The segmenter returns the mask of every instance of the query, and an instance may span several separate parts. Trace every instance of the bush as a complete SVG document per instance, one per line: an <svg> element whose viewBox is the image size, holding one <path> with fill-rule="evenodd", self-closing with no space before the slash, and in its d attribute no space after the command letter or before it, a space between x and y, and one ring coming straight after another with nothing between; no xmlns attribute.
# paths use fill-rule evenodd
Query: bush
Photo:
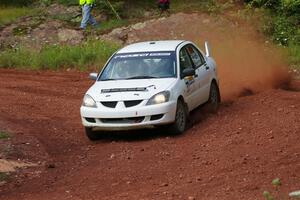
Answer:
<svg viewBox="0 0 300 200"><path fill-rule="evenodd" d="M300 43L300 1L298 0L244 0L252 7L261 7L266 9L270 11L270 17L266 23L267 25L265 28L265 33L269 34L276 43L283 45L288 45L290 42L295 43Z"/></svg>
<svg viewBox="0 0 300 200"><path fill-rule="evenodd" d="M297 33L299 29L294 23L293 20L290 19L283 16L274 16L273 19L269 25L268 29L265 30L267 34L271 35L271 38L277 43L283 45L288 45L288 43L293 42L294 43L300 42L299 33Z"/></svg>

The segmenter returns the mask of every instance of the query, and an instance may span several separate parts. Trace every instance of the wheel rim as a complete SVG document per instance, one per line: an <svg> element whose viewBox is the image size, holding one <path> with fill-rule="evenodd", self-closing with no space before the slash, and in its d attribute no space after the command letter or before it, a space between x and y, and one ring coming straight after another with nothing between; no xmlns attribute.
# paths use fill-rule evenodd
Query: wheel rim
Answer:
<svg viewBox="0 0 300 200"><path fill-rule="evenodd" d="M179 106L178 104L178 108L176 114L176 122L177 126L180 131L184 131L185 127L185 112L181 103L180 104Z"/></svg>

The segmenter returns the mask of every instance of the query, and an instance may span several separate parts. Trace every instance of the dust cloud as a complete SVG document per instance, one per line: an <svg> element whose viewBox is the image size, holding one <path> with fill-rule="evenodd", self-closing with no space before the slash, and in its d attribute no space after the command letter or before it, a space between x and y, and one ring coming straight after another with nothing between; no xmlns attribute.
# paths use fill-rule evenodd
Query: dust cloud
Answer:
<svg viewBox="0 0 300 200"><path fill-rule="evenodd" d="M220 81L220 90L221 90L223 99L231 99L240 96L246 95L252 92L253 93L272 88L277 88L284 84L286 84L290 79L284 59L280 51L274 47L267 45L259 39L255 38L247 37L240 35L239 37L231 38L221 43L214 44L214 50L216 62L218 63L218 70Z"/></svg>
<svg viewBox="0 0 300 200"><path fill-rule="evenodd" d="M287 84L290 80L290 77L288 73L287 63L281 50L273 45L268 41L266 37L256 30L256 28L247 23L240 24L227 20L222 19L214 29L214 23L209 24L209 33L204 32L203 37L211 43L212 55L216 60L218 67L218 73L220 81L220 89L223 100L231 100L237 97L251 94L272 88L277 88ZM196 40L198 34L196 31L196 35L189 38L192 40ZM203 46L204 40L197 42L198 45Z"/></svg>

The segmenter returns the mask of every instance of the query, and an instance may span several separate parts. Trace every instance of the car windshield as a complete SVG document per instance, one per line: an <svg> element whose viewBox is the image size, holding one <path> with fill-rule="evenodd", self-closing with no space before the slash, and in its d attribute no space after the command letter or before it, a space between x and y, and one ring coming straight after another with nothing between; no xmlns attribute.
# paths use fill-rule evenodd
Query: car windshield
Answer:
<svg viewBox="0 0 300 200"><path fill-rule="evenodd" d="M116 54L109 62L101 74L99 79L100 81L115 80L145 79L150 78L163 78L176 77L176 65L175 52L149 52L145 53L136 53Z"/></svg>

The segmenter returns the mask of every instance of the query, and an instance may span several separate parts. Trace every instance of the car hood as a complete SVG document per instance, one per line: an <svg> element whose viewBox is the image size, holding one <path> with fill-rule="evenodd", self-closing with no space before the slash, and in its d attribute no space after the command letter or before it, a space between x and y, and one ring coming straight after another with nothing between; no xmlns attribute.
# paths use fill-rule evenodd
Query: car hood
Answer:
<svg viewBox="0 0 300 200"><path fill-rule="evenodd" d="M176 80L176 78L163 78L159 79L148 79L128 80L106 81L96 81L95 84L86 92L96 101L119 101L140 100L149 99L154 95L160 92L168 89Z"/></svg>

